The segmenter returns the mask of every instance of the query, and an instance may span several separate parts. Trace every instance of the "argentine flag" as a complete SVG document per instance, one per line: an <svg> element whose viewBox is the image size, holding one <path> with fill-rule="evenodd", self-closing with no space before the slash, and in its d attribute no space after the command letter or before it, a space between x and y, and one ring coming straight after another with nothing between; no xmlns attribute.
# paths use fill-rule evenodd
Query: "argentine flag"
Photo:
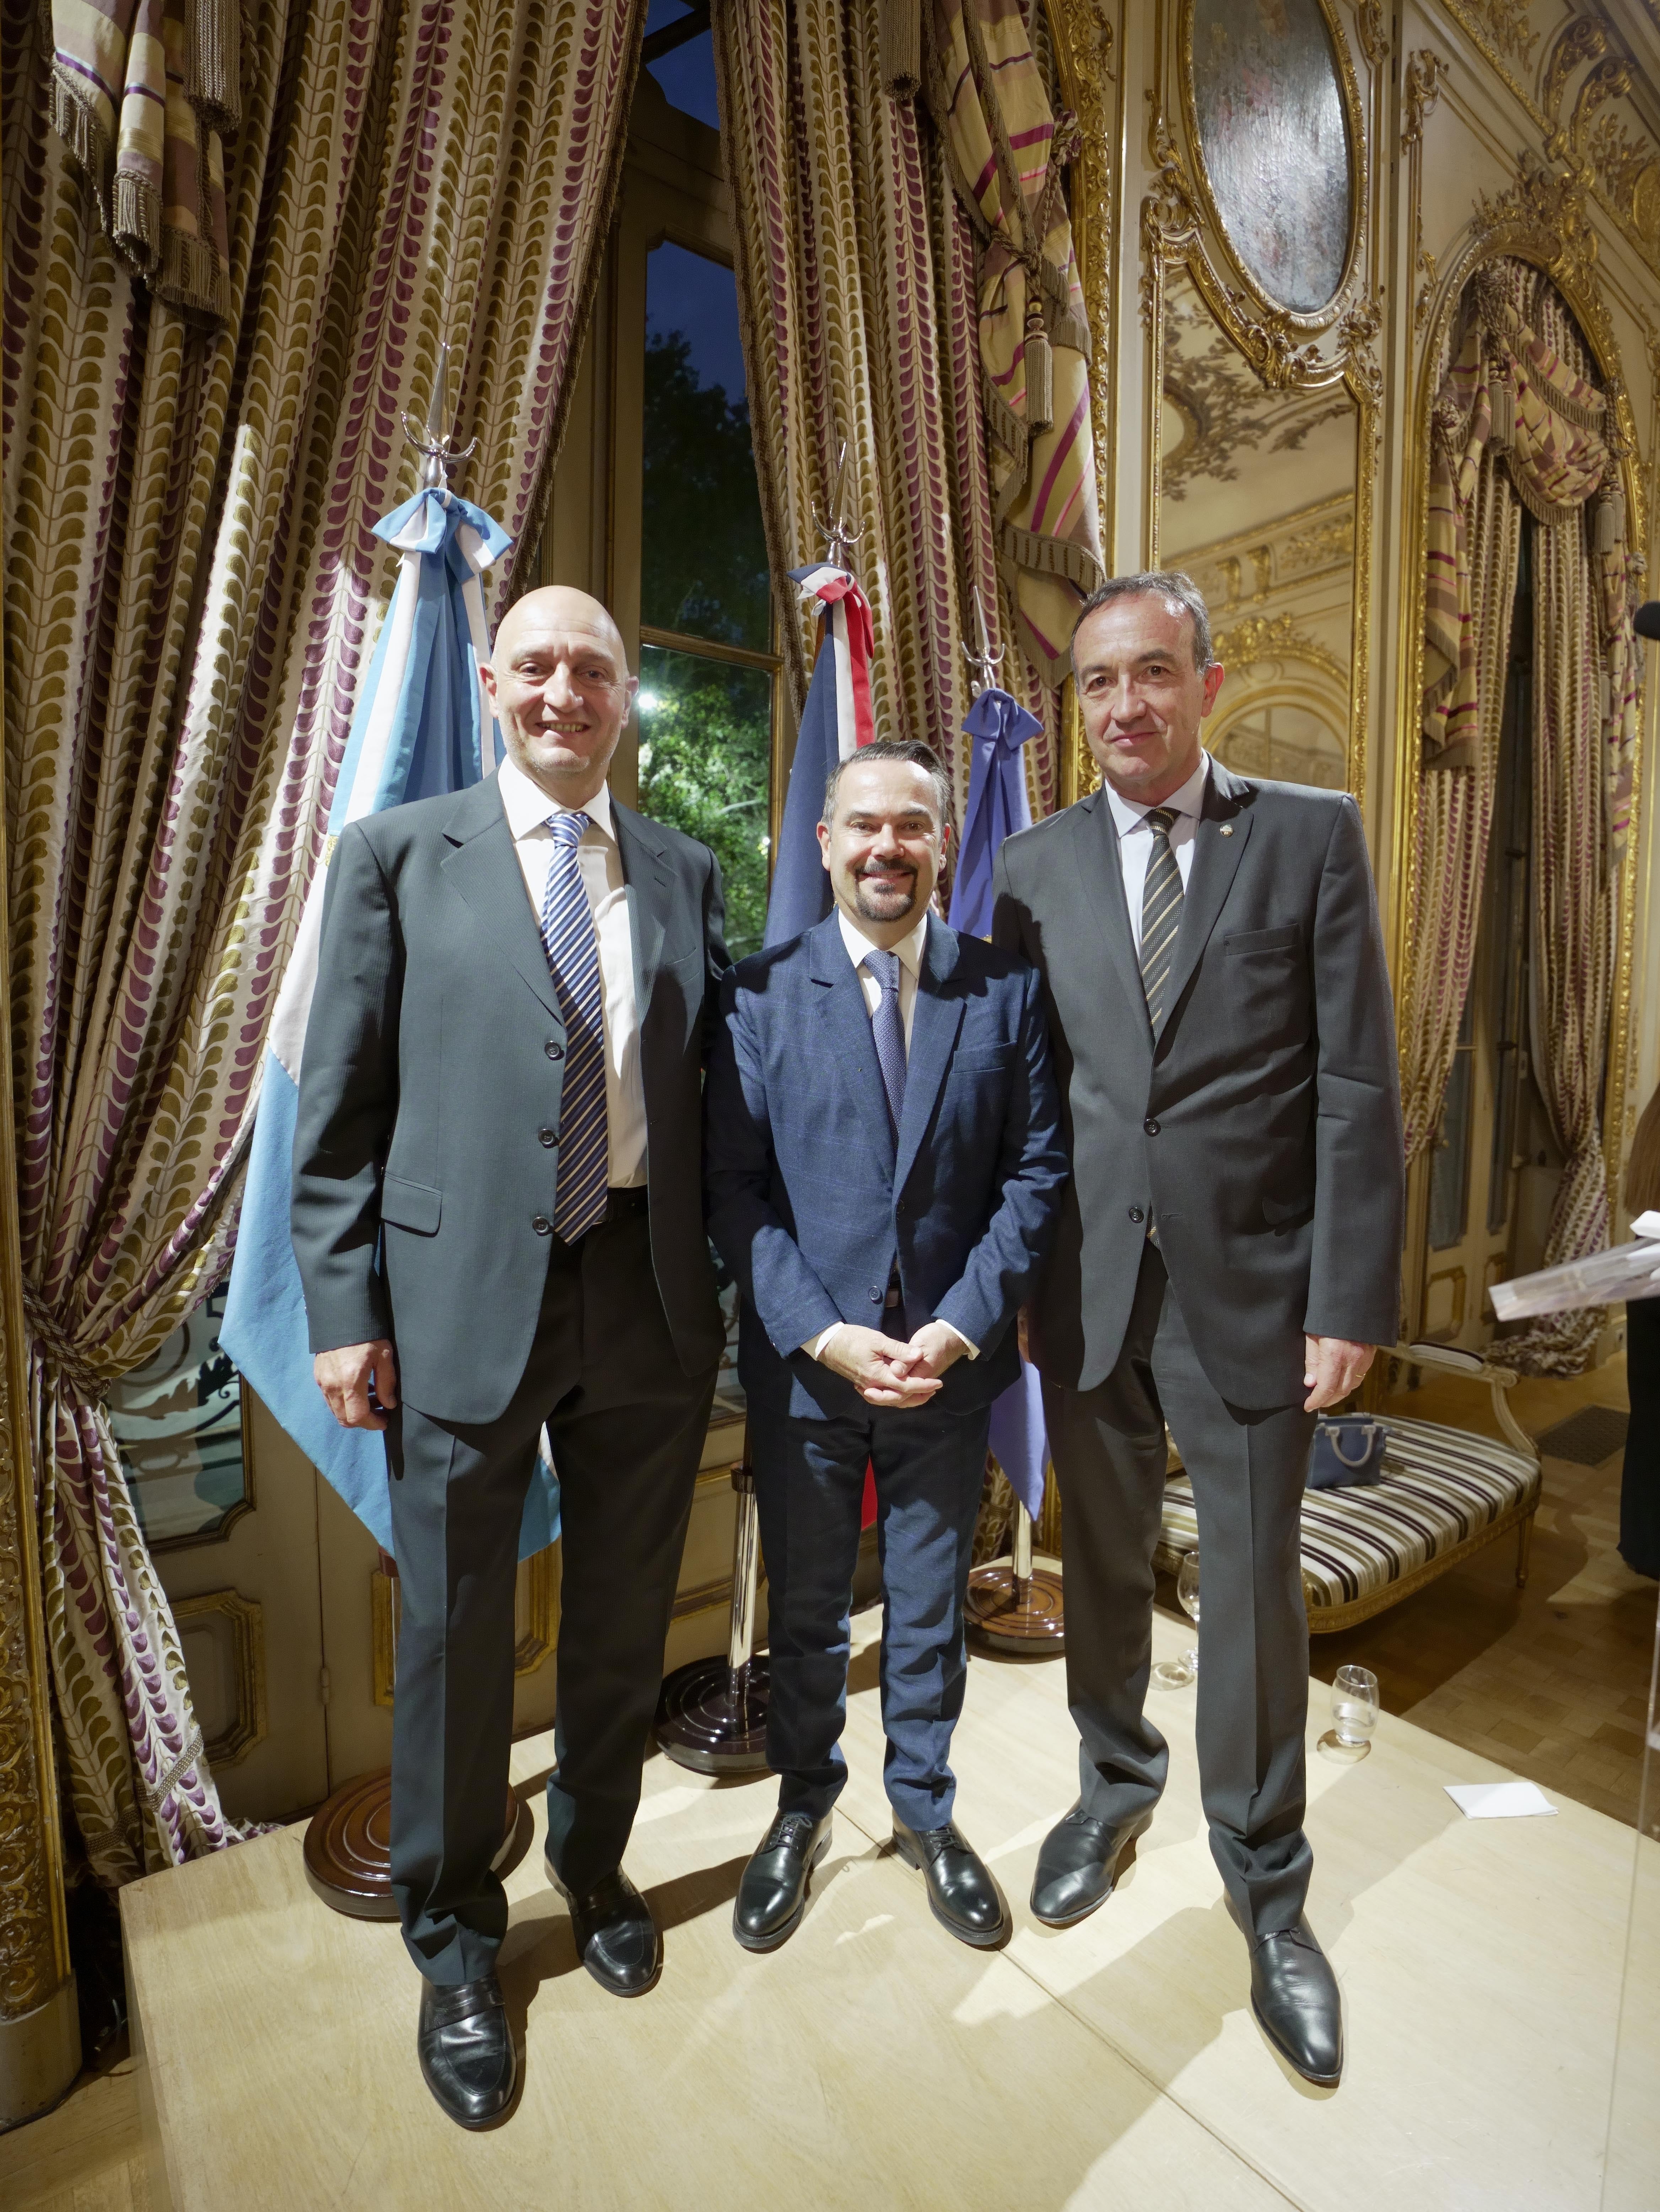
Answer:
<svg viewBox="0 0 1660 2212"><path fill-rule="evenodd" d="M340 1427L314 1381L303 1296L288 1231L293 1153L302 1048L316 981L327 861L340 833L350 822L399 804L460 789L495 772L499 739L477 670L490 651L480 577L512 544L489 514L433 484L376 523L373 533L400 554L400 572L354 716L330 817L324 865L314 878L273 1017L220 1344L278 1421L389 1553L392 1546L385 1443L380 1432ZM544 1451L526 1502L519 1557L538 1553L559 1534L558 1489Z"/></svg>

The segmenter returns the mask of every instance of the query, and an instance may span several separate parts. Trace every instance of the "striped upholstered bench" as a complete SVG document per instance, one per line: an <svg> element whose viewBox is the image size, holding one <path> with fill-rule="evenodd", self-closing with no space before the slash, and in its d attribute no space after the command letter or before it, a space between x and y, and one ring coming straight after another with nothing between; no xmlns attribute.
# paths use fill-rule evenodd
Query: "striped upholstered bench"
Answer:
<svg viewBox="0 0 1660 2212"><path fill-rule="evenodd" d="M1535 1447L1511 1415L1506 1400L1518 1376L1512 1370L1440 1345L1398 1346L1395 1357L1487 1381L1506 1443L1446 1425L1391 1415L1378 1416L1388 1433L1384 1479L1373 1486L1306 1492L1302 1514L1302 1580L1312 1632L1340 1631L1384 1611L1512 1529L1518 1531L1518 1586L1525 1583L1533 1520L1540 1496L1541 1468ZM1184 1554L1199 1543L1191 1486L1177 1468L1167 1480L1156 1565L1173 1573Z"/></svg>

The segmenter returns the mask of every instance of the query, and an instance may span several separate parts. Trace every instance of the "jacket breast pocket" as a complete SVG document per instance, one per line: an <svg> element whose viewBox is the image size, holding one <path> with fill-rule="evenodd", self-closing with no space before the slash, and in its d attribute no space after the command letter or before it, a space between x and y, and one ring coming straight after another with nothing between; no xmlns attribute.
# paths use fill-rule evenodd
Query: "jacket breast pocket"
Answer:
<svg viewBox="0 0 1660 2212"><path fill-rule="evenodd" d="M978 1075L1005 1070L1013 1064L1016 1048L1012 1041L997 1044L959 1049L954 1055L952 1064L954 1072L963 1074Z"/></svg>
<svg viewBox="0 0 1660 2212"><path fill-rule="evenodd" d="M1224 951L1230 957L1294 950L1301 943L1302 933L1300 923L1227 934L1223 940Z"/></svg>
<svg viewBox="0 0 1660 2212"><path fill-rule="evenodd" d="M383 1223L423 1235L436 1235L440 1223L442 1196L438 1189L387 1175L383 1177L380 1212Z"/></svg>

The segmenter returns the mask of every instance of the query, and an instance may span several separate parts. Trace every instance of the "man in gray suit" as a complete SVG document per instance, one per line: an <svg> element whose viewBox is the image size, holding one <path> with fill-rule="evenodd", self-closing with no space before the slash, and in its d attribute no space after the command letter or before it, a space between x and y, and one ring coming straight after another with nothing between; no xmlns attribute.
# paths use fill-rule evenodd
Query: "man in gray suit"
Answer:
<svg viewBox="0 0 1660 2212"><path fill-rule="evenodd" d="M1087 737L1105 782L1093 795L1005 843L998 864L996 941L1022 951L1042 970L1073 1172L1052 1261L1029 1318L1063 1503L1069 1699L1081 1736L1081 1800L1045 1840L1031 1902L1040 1920L1068 1925L1103 1903L1165 1784L1167 1747L1144 1712L1167 1422L1193 1486L1200 1533L1203 1607L1197 1743L1210 1841L1232 1911L1251 1945L1252 2006L1272 2042L1307 2079L1331 2085L1342 2069L1342 2009L1336 1979L1303 1915L1312 1859L1304 1831L1307 1632L1300 1571L1300 1508L1316 1413L1351 1392L1397 1331L1403 1207L1402 1142L1391 1000L1360 817L1348 795L1237 776L1203 752L1200 729L1222 685L1203 600L1186 576L1170 571L1114 579L1087 599L1074 633L1073 659Z"/></svg>
<svg viewBox="0 0 1660 2212"><path fill-rule="evenodd" d="M439 2103L463 2126L483 2126L510 2102L516 2067L494 1967L507 1910L497 1873L512 1725L514 1584L521 1512L545 1421L560 1481L564 1543L555 1770L548 1784L548 1868L570 1905L579 1954L603 1986L627 1996L651 1987L661 1966L658 1930L620 1865L633 1821L690 1504L724 1337L701 1206L701 1072L725 961L719 870L709 849L620 804L605 779L636 688L610 615L579 592L530 592L504 617L486 673L508 756L497 775L465 791L395 808L349 825L334 853L300 1087L291 1217L319 1385L342 1424L385 1430L402 1604L394 1723L391 1859L406 1945L424 1978L417 2054Z"/></svg>

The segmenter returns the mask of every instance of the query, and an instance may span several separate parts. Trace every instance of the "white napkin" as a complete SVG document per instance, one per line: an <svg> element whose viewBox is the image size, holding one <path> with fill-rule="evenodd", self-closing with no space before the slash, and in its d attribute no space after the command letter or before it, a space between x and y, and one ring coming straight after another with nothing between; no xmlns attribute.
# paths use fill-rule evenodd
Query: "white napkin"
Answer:
<svg viewBox="0 0 1660 2212"><path fill-rule="evenodd" d="M1443 1786L1466 1816L1474 1819L1512 1818L1557 1814L1557 1808L1536 1785L1526 1780Z"/></svg>

